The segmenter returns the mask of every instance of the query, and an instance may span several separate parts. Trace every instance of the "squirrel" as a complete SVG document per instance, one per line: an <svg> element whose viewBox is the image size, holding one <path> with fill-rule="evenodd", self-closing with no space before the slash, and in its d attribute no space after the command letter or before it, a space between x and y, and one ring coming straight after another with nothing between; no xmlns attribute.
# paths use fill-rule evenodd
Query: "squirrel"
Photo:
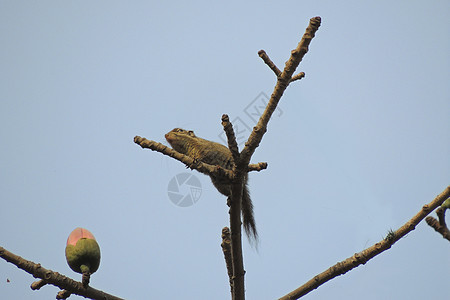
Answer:
<svg viewBox="0 0 450 300"><path fill-rule="evenodd" d="M221 144L200 138L195 135L193 131L176 128L164 135L166 139L173 149L192 158L211 165L217 165L225 169L231 170L234 163L232 155L228 148ZM253 211L253 207L248 188L248 175L245 173L244 186L242 194L242 202L241 211L243 219L243 227L250 242L258 242L258 236ZM220 193L226 196L231 196L231 183L226 179L211 175L209 175L213 184Z"/></svg>

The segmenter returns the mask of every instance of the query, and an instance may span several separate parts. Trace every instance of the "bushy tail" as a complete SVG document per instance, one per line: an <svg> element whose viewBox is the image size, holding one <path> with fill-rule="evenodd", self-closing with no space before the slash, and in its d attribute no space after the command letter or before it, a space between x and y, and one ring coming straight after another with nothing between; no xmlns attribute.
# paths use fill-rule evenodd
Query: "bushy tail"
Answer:
<svg viewBox="0 0 450 300"><path fill-rule="evenodd" d="M255 221L253 210L253 205L250 196L247 184L246 183L243 190L242 199L242 208L243 226L250 243L256 247L258 244L258 240L259 240L257 231Z"/></svg>

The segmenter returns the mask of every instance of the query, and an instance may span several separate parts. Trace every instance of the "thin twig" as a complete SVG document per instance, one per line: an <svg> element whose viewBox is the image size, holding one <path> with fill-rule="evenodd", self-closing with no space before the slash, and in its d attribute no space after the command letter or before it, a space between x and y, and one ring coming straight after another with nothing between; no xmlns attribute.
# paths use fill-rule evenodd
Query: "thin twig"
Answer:
<svg viewBox="0 0 450 300"><path fill-rule="evenodd" d="M268 56L266 52L264 50L260 50L259 52L258 50L258 54L269 67L275 74L277 77L281 75L281 71L279 69L274 63Z"/></svg>
<svg viewBox="0 0 450 300"><path fill-rule="evenodd" d="M266 162L260 162L256 164L250 164L248 167L248 172L253 171L261 171L268 168L268 163Z"/></svg>
<svg viewBox="0 0 450 300"><path fill-rule="evenodd" d="M278 78L281 74L281 72L279 69L272 60L268 57L267 53L263 50L259 50L261 51L258 51L258 54L269 67L275 74ZM300 72L299 74L293 76L289 81L289 83L299 80L305 77L305 73L304 72Z"/></svg>
<svg viewBox="0 0 450 300"><path fill-rule="evenodd" d="M43 279L47 284L51 284L63 289L70 291L72 294L76 294L87 298L99 300L123 300L123 299L106 293L91 287L84 288L83 284L63 275L53 271L44 268L39 264L27 260L13 253L8 251L2 247L0 247L0 257L22 269L37 278Z"/></svg>
<svg viewBox="0 0 450 300"><path fill-rule="evenodd" d="M295 81L299 80L305 77L305 73L304 72L300 72L299 74L293 76L289 81L289 83L291 83Z"/></svg>
<svg viewBox="0 0 450 300"><path fill-rule="evenodd" d="M315 276L310 280L295 290L280 298L280 300L288 300L297 299L307 294L326 282L353 269L362 264L364 264L371 259L391 247L396 242L410 232L415 229L415 226L431 212L444 202L450 195L450 186L449 186L431 202L423 206L421 210L412 218L396 231L389 234L389 238L386 238L370 247L352 256L341 262L339 262L325 271Z"/></svg>

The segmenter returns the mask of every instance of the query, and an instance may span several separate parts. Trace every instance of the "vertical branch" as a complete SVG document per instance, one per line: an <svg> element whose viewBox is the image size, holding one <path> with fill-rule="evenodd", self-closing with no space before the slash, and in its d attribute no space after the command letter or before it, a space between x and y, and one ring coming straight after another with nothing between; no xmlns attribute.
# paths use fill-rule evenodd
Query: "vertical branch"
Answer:
<svg viewBox="0 0 450 300"><path fill-rule="evenodd" d="M242 245L241 222L241 203L243 187L243 178L242 173L236 180L232 185L230 211L231 246L232 253L233 278L232 276L233 289L232 300L245 300L245 294L244 277L245 273L243 265Z"/></svg>
<svg viewBox="0 0 450 300"><path fill-rule="evenodd" d="M228 274L231 292L232 296L233 294L233 284L232 280L233 274L232 260L231 253L231 237L230 230L227 226L222 229L222 243L221 245L224 256Z"/></svg>
<svg viewBox="0 0 450 300"><path fill-rule="evenodd" d="M222 124L227 137L229 149L230 149L235 165L239 165L241 167L234 170L234 178L231 186L230 207L229 213L230 217L231 243L231 249L232 267L233 275L231 279L232 287L232 300L245 300L245 294L244 278L245 273L243 263L242 247L241 220L242 194L243 194L244 180L247 170L247 166L242 165L233 128L228 117L225 113L222 117Z"/></svg>
<svg viewBox="0 0 450 300"><path fill-rule="evenodd" d="M223 114L222 117L222 125L226 134L227 138L228 146L232 155L234 161L237 162L239 159L239 152L233 127L231 123L227 114Z"/></svg>
<svg viewBox="0 0 450 300"><path fill-rule="evenodd" d="M231 253L232 259L233 275L231 279L232 283L232 300L245 300L245 294L244 280L245 272L243 265L241 225L241 211L244 180L248 171L248 166L250 159L256 148L259 144L266 130L267 124L287 86L291 81L293 73L308 50L309 43L314 36L320 25L321 20L319 16L310 20L310 23L297 48L292 51L290 59L286 63L285 68L282 73L268 57L264 51L260 51L259 54L263 59L268 64L278 77L278 81L270 100L258 123L251 134L248 142L240 154L238 150L233 129L227 115L222 115L222 124L227 136L229 148L232 154L235 165L234 176L231 187L230 206ZM299 80L304 74L298 78Z"/></svg>

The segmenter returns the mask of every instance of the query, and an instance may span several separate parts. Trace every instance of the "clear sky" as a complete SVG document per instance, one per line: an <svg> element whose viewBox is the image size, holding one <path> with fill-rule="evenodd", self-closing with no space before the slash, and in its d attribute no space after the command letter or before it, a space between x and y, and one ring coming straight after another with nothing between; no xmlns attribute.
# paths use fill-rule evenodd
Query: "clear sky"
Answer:
<svg viewBox="0 0 450 300"><path fill-rule="evenodd" d="M76 227L86 227L96 236L102 251L102 263L91 279L92 286L128 299L229 299L228 279L220 246L221 229L229 223L225 198L216 191L207 177L162 154L142 149L132 142L135 134L166 144L164 134L175 127L190 129L203 138L220 141L222 113L239 122L241 130L255 125L246 113L257 105L260 93L271 94L276 80L273 73L256 54L262 48L281 69L299 41L311 17L322 16L322 24L299 70L306 72L306 78L289 86L252 162L268 161L268 170L250 175L250 186L261 242L258 253L244 240L247 299L274 299L291 291L325 269L382 239L389 230L401 226L450 183L450 1L216 1L0 1L0 246L55 271L80 279L65 263L64 249L67 236ZM381 256L309 293L304 299L447 299L450 262L449 243L423 223ZM50 285L33 292L29 287L33 277L0 259L0 298L5 299L54 299L58 289ZM198 178L202 186L200 200L190 207L178 207L169 200L168 185L173 177L186 171ZM184 184L180 193L189 191Z"/></svg>

